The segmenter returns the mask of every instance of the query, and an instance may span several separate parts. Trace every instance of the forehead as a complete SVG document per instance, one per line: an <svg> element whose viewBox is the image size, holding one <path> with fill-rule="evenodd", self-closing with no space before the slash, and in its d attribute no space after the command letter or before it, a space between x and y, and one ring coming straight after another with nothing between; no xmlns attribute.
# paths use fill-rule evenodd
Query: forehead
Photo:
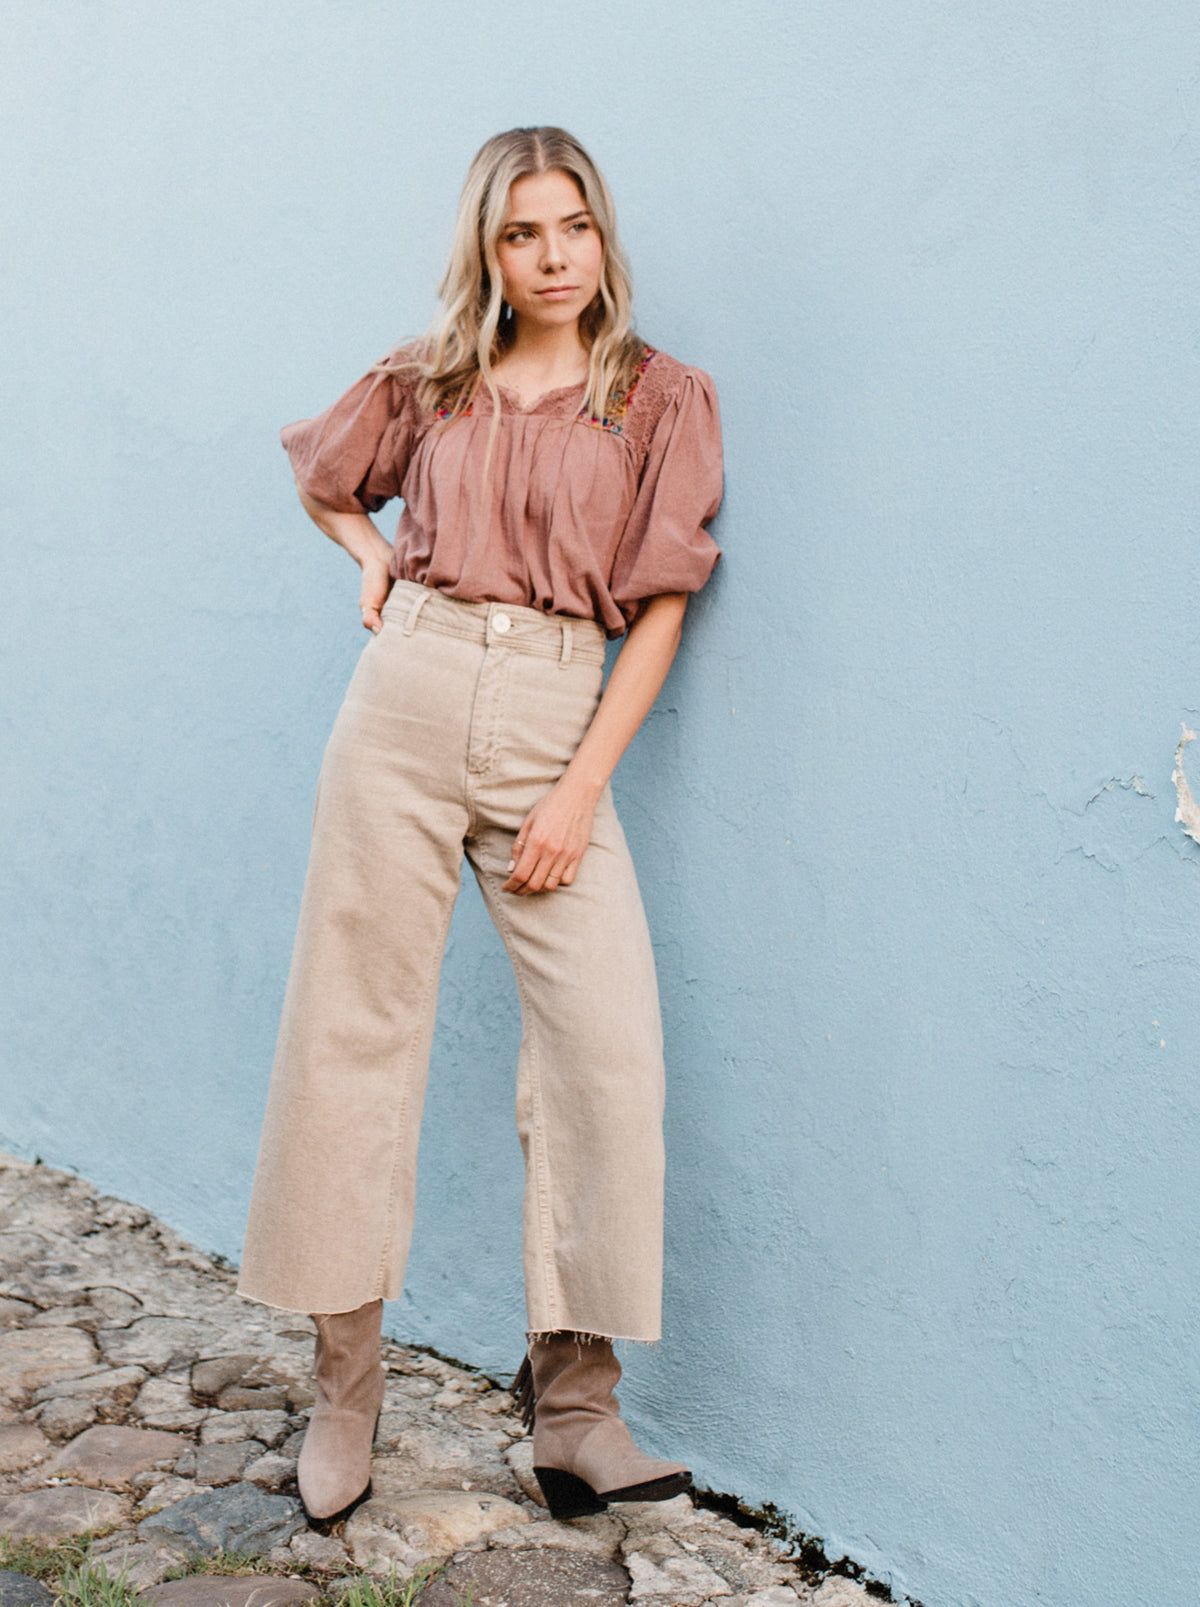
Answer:
<svg viewBox="0 0 1200 1607"><path fill-rule="evenodd" d="M510 188L508 217L532 221L542 219L549 220L567 216L586 206L581 190L573 177L560 169L529 175L515 181Z"/></svg>

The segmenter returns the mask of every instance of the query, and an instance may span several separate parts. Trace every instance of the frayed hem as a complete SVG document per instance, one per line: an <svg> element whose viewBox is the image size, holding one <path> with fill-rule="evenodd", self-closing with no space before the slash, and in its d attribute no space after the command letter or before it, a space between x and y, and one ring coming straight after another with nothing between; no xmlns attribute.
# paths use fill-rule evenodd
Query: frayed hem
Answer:
<svg viewBox="0 0 1200 1607"><path fill-rule="evenodd" d="M269 1310L292 1315L310 1315L301 1308L293 1306L285 1306L250 1293L239 1287L235 1291L239 1298L247 1302L262 1306Z"/></svg>
<svg viewBox="0 0 1200 1607"><path fill-rule="evenodd" d="M369 1305L381 1301L386 1305L389 1300L395 1298L382 1294L375 1294L353 1306L337 1307L329 1307L286 1305L257 1294L253 1294L239 1286L234 1290L238 1296L249 1303L257 1304L269 1310L287 1314L305 1316L346 1314L352 1311L360 1310L364 1305Z"/></svg>
<svg viewBox="0 0 1200 1607"><path fill-rule="evenodd" d="M568 1336L585 1345L597 1341L605 1341L616 1344L647 1346L656 1347L661 1343L661 1335L652 1338L594 1331L585 1331L562 1327L549 1330L527 1330L526 1338L529 1345L562 1336Z"/></svg>

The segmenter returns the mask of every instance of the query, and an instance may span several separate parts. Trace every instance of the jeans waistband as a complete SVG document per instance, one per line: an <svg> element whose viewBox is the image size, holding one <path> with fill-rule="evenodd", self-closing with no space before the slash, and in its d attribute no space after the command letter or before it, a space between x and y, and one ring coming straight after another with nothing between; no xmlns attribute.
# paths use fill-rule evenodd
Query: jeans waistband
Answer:
<svg viewBox="0 0 1200 1607"><path fill-rule="evenodd" d="M558 660L563 666L574 659L603 664L607 636L602 626L593 620L553 615L519 604L459 600L434 589L403 579L396 581L381 613L384 620L410 634L416 629L431 630L492 646Z"/></svg>

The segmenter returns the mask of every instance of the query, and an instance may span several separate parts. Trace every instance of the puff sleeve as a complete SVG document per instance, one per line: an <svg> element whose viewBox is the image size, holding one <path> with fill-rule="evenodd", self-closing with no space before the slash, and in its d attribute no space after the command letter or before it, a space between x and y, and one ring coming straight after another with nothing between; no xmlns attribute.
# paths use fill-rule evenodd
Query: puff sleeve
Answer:
<svg viewBox="0 0 1200 1607"><path fill-rule="evenodd" d="M319 416L285 426L280 436L291 461L297 485L310 496L341 512L374 512L400 493L413 444L419 414L413 389L406 379L393 373L369 372Z"/></svg>
<svg viewBox="0 0 1200 1607"><path fill-rule="evenodd" d="M685 368L651 436L635 499L615 559L612 582L612 598L628 616L644 598L671 592L697 591L705 584L721 552L703 526L716 514L722 496L722 455L720 422L716 391L710 376L698 369Z"/></svg>

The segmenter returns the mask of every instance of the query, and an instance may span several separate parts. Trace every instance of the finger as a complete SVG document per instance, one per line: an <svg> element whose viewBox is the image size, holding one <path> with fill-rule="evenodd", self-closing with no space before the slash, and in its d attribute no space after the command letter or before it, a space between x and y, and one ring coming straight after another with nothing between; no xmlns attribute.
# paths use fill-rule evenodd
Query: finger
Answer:
<svg viewBox="0 0 1200 1607"><path fill-rule="evenodd" d="M360 605L360 610L363 627L376 634L382 627L382 619L378 607L364 603Z"/></svg>
<svg viewBox="0 0 1200 1607"><path fill-rule="evenodd" d="M525 858L531 858L531 863L527 868L519 861L514 877L521 884L517 890L523 897L541 891L551 867L551 862L545 854L539 851L534 854L532 850L527 849Z"/></svg>
<svg viewBox="0 0 1200 1607"><path fill-rule="evenodd" d="M548 866L540 860L538 865L525 879L524 884L519 890L520 896L529 896L539 893L544 890L548 873Z"/></svg>
<svg viewBox="0 0 1200 1607"><path fill-rule="evenodd" d="M541 839L534 813L531 811L519 829L513 843L507 870L511 873L515 870L519 878L523 880L546 851L546 846Z"/></svg>
<svg viewBox="0 0 1200 1607"><path fill-rule="evenodd" d="M555 860L543 884L546 891L553 891L564 885L567 885L567 875L571 865L571 859L569 855L558 855Z"/></svg>
<svg viewBox="0 0 1200 1607"><path fill-rule="evenodd" d="M540 857L540 847L518 837L514 844L508 865L509 879L504 885L504 891L523 892L529 877L536 867Z"/></svg>
<svg viewBox="0 0 1200 1607"><path fill-rule="evenodd" d="M509 886L520 895L527 895L541 890L553 864L552 859L539 844L533 842L526 845L524 852L518 859Z"/></svg>
<svg viewBox="0 0 1200 1607"><path fill-rule="evenodd" d="M526 870L525 865L517 864L517 877L523 877L526 892L553 891L573 879L580 855L571 850L554 845L539 845L534 837L531 844L537 853L536 868Z"/></svg>
<svg viewBox="0 0 1200 1607"><path fill-rule="evenodd" d="M535 869L526 879L525 892L531 894L557 890L561 883L561 875L568 858L561 854L553 854L546 852L541 855Z"/></svg>

